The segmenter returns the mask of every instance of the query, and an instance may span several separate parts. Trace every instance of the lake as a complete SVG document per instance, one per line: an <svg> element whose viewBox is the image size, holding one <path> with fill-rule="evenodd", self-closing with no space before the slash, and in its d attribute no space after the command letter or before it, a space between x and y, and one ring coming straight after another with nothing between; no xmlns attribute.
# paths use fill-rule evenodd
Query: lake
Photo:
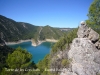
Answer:
<svg viewBox="0 0 100 75"><path fill-rule="evenodd" d="M36 64L39 60L42 60L45 56L45 55L50 53L51 47L53 44L54 46L54 43L48 42L44 42L41 44L37 46L36 47L32 46L32 42L30 41L28 42L24 42L19 44L9 45L7 46L14 48L16 48L20 46L21 48L25 49L32 54L32 62L33 60Z"/></svg>

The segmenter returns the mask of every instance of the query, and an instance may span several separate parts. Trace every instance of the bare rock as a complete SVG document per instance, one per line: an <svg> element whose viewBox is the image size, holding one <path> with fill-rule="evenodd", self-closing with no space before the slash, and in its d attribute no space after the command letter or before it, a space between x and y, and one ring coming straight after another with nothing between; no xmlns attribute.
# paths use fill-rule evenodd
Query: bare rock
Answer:
<svg viewBox="0 0 100 75"><path fill-rule="evenodd" d="M80 23L82 24L80 25L77 33L79 39L80 38L87 38L93 42L93 43L97 42L99 38L99 34L92 29L88 27L84 21Z"/></svg>
<svg viewBox="0 0 100 75"><path fill-rule="evenodd" d="M73 66L71 67L72 71L70 72L75 73L78 75L96 75L100 70L100 50L97 50L97 49L93 43L87 38L75 38L72 43L71 48L68 53L69 59L72 59L71 65Z"/></svg>
<svg viewBox="0 0 100 75"><path fill-rule="evenodd" d="M70 62L70 67L66 69L68 70L64 71L66 72L62 71L60 75L99 75L100 73L100 45L99 34L89 27L88 27L84 21L82 21L77 33L78 37L79 38L75 38L72 42L71 47L70 45L70 49L68 53L68 59L69 59L73 60Z"/></svg>
<svg viewBox="0 0 100 75"><path fill-rule="evenodd" d="M89 36L88 37L91 41L95 43L96 42L97 42L99 38L99 34L92 29L90 28Z"/></svg>
<svg viewBox="0 0 100 75"><path fill-rule="evenodd" d="M59 75L78 75L76 73L68 71L68 70L64 71Z"/></svg>
<svg viewBox="0 0 100 75"><path fill-rule="evenodd" d="M96 42L95 45L98 50L100 50L100 40Z"/></svg>

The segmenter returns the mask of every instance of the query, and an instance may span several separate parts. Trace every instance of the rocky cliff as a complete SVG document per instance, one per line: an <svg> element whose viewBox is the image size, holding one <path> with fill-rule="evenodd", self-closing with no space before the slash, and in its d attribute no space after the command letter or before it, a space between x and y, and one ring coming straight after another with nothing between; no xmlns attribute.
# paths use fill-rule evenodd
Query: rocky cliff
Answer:
<svg viewBox="0 0 100 75"><path fill-rule="evenodd" d="M99 75L100 73L100 52L99 48L100 50L100 45L99 34L92 29L87 26L85 22L82 22L81 25L80 25L77 33L78 37L73 40L71 46L70 45L70 49L66 54L68 55L68 59L71 60L70 65L67 69L62 71L60 74L61 75Z"/></svg>

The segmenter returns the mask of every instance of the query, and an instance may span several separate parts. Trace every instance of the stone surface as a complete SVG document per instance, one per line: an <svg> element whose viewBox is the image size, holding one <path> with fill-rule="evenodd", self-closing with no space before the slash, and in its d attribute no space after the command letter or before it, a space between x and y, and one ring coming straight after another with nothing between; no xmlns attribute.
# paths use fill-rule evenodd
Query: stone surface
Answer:
<svg viewBox="0 0 100 75"><path fill-rule="evenodd" d="M100 50L100 40L95 43L96 48Z"/></svg>
<svg viewBox="0 0 100 75"><path fill-rule="evenodd" d="M91 40L90 40L87 38L75 38L72 43L71 46L71 48L68 53L68 58L72 60L71 64L70 62L71 66L68 68L71 70L67 70L64 72L65 71L61 72L61 74L59 75L97 75L97 73L100 73L100 50L99 50L94 46L96 45L92 43Z"/></svg>
<svg viewBox="0 0 100 75"><path fill-rule="evenodd" d="M70 62L70 67L66 69L68 70L64 71L63 71L59 74L62 75L99 75L100 73L100 45L99 34L92 29L87 26L85 22L81 22L81 26L79 28L77 33L78 37L79 38L76 38L72 41L69 52L68 53L68 59L69 59L73 60Z"/></svg>
<svg viewBox="0 0 100 75"><path fill-rule="evenodd" d="M78 75L76 73L72 72L71 72L67 70L68 71L64 71L59 75Z"/></svg>
<svg viewBox="0 0 100 75"><path fill-rule="evenodd" d="M86 25L80 25L77 33L79 39L80 38L87 38L91 40L93 42L94 42L98 41L99 37L99 34L92 29L90 28Z"/></svg>

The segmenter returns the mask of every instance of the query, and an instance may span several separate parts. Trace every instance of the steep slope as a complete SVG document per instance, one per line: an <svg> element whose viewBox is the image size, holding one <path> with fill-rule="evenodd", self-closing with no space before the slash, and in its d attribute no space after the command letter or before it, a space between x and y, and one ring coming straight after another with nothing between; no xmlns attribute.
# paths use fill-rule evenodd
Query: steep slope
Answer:
<svg viewBox="0 0 100 75"><path fill-rule="evenodd" d="M36 32L38 27L36 26L30 25L32 24L24 23L20 23L5 17L1 15L0 16L0 33L1 31L4 38L4 40L8 42L9 41L17 41L23 39L29 39L33 37L35 32Z"/></svg>
<svg viewBox="0 0 100 75"><path fill-rule="evenodd" d="M23 39L23 40L32 38L33 36L34 38L34 35L38 28L38 26L34 26L30 24L26 23L18 22L15 21L5 17L1 15L0 16L0 32L2 32L4 40L8 42L9 41L17 41Z"/></svg>
<svg viewBox="0 0 100 75"><path fill-rule="evenodd" d="M48 26L44 26L41 31L40 34L40 40L43 40L47 38L50 39L59 39L59 36L60 38L63 34L62 35L63 31L62 33L59 29L55 28L53 28L47 25Z"/></svg>

